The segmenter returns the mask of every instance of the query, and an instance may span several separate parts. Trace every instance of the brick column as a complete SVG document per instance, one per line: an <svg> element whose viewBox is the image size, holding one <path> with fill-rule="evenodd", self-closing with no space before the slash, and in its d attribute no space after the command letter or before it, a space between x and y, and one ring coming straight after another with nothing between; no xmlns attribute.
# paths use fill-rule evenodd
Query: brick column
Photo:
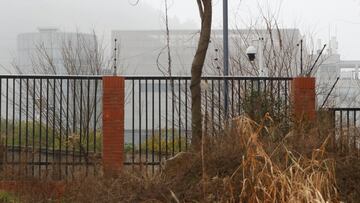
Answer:
<svg viewBox="0 0 360 203"><path fill-rule="evenodd" d="M316 119L315 92L315 78L309 77L297 77L292 80L291 92L292 106L292 111L294 118L298 121L302 120L307 121L313 121Z"/></svg>
<svg viewBox="0 0 360 203"><path fill-rule="evenodd" d="M112 76L104 76L103 79L103 155L102 159L103 163L103 171L105 175L115 175L120 172L123 166L124 152L124 110L125 106L124 101L124 78L120 77Z"/></svg>

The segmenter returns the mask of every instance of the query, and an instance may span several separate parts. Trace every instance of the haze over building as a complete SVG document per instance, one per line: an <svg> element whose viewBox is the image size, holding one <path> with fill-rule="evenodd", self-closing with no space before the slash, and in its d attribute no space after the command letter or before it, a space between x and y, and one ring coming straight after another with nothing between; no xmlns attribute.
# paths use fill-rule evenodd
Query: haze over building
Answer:
<svg viewBox="0 0 360 203"><path fill-rule="evenodd" d="M168 75L168 58L167 39L166 32L162 30L138 30L134 31L124 30L114 30L111 37L113 46L116 38L119 54L118 63L118 67L122 68L122 73L129 75ZM280 29L273 33L263 29L254 29L250 30L229 30L229 49L231 58L230 63L230 71L231 75L244 76L257 75L257 73L249 70L249 67L258 66L257 62L251 64L246 55L246 50L248 46L253 45L257 47L259 38L264 38L265 50L273 49L278 51L283 50L290 53L291 56L286 56L292 60L288 65L294 67L299 61L299 53L297 45L302 37L299 29ZM171 75L190 75L192 61L195 54L199 36L199 30L171 30L169 36L170 40L171 70ZM213 30L211 40L208 51L204 71L206 75L222 75L222 30ZM298 70L294 69L287 72L274 72L273 76L293 76L297 74ZM269 56L265 60L269 61L273 59L273 52L267 51Z"/></svg>
<svg viewBox="0 0 360 203"><path fill-rule="evenodd" d="M86 49L92 48L95 50L97 38L93 34L81 33L75 33L63 32L56 28L39 28L38 32L26 33L22 33L17 36L17 59L16 63L21 73L30 74L38 73L39 74L67 74L71 73L66 64L66 54L72 54L78 58L73 60L77 63L73 66L78 66L78 70L83 66L86 70L90 64L86 53ZM75 70L73 74L76 74Z"/></svg>
<svg viewBox="0 0 360 203"><path fill-rule="evenodd" d="M323 57L324 60L317 71L316 76L317 81L318 97L318 105L320 106L323 104L326 97L329 97L325 105L329 107L357 107L360 103L360 77L359 73L360 65L360 60L342 60L341 56L338 52L338 42L336 37L332 37L329 43L329 47L327 53ZM334 85L334 88L331 92L331 90ZM337 81L338 77L340 79Z"/></svg>
<svg viewBox="0 0 360 203"><path fill-rule="evenodd" d="M120 74L129 75L169 75L168 58L165 30L113 30L111 36L111 49L114 49L114 39L117 39L118 52L117 65ZM68 74L64 67L63 52L64 44L71 42L74 49L80 50L85 43L89 46L96 46L96 41L93 34L63 32L55 28L39 28L39 32L19 34L17 38L17 64L22 73L32 74L37 73L47 74L43 70L39 70L37 61L40 54L47 53L57 74ZM326 105L339 107L352 106L358 106L359 84L360 74L359 76L360 60L342 60L338 51L338 43L336 38L332 36L325 54L322 58L323 62L316 71L318 90L318 105L321 106L339 76L339 80L330 95ZM303 37L298 29L280 29L278 33L271 33L266 30L233 30L229 31L230 47L230 74L241 76L257 76L256 72L246 72L240 70L259 64L251 64L244 52L249 45L257 46L259 37L263 37L265 42L265 49L290 50L293 59L288 66L291 67L289 72L279 72L272 76L299 76L300 54L297 45ZM190 75L191 65L197 46L199 34L199 30L170 30L171 75ZM205 75L222 75L222 30L213 30L204 70ZM89 64L84 52L79 52L82 59L76 63L86 69ZM305 47L303 55L309 55L309 51ZM107 70L101 73L111 74L113 70ZM272 34L273 42L270 41L270 34ZM112 52L110 59L115 56ZM269 62L274 58L268 57Z"/></svg>

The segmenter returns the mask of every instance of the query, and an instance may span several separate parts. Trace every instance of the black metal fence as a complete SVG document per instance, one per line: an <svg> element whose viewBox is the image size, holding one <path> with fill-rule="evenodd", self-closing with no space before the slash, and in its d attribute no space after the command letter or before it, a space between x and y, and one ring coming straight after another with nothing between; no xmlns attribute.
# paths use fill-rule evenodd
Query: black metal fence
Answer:
<svg viewBox="0 0 360 203"><path fill-rule="evenodd" d="M28 76L0 75L0 130L1 134L0 143L0 161L3 171L10 171L13 175L61 178L74 176L78 173L88 175L97 173L100 165L102 148L102 76ZM125 76L125 104L125 165L150 167L153 171L165 159L171 158L178 153L189 149L191 137L191 106L190 77L138 76ZM202 77L202 110L204 114L204 132L208 135L218 135L222 133L224 124L226 120L245 114L256 120L262 118L267 111L274 119L280 121L288 118L290 101L289 92L291 78L219 77ZM227 101L228 107L226 112L224 107L225 85L228 97Z"/></svg>
<svg viewBox="0 0 360 203"><path fill-rule="evenodd" d="M191 138L191 106L190 77L138 76L125 76L126 96L125 119L125 151L126 155L125 162L126 165L151 167L154 171L154 166L159 165L162 160L170 158L179 152L188 150ZM202 77L202 110L204 114L204 130L207 135L217 135L222 133L223 128L226 116L230 119L245 114L256 120L262 118L266 112L270 113L274 120L288 119L290 102L289 95L290 84L291 78L230 77ZM224 107L225 101L225 88L228 96L228 103L227 114Z"/></svg>
<svg viewBox="0 0 360 203"><path fill-rule="evenodd" d="M333 144L336 149L348 151L354 151L359 152L360 142L360 108L330 108L330 109L334 130L334 140Z"/></svg>
<svg viewBox="0 0 360 203"><path fill-rule="evenodd" d="M11 172L12 175L61 178L80 173L96 173L101 149L101 103L102 87L101 76L28 76L0 75L0 125L1 139L0 160L3 171Z"/></svg>

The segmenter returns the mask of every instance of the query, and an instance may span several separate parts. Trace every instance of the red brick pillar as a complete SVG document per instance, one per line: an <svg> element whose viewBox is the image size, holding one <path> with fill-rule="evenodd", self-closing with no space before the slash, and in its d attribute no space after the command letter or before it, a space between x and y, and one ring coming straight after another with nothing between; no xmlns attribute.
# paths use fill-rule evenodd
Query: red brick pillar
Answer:
<svg viewBox="0 0 360 203"><path fill-rule="evenodd" d="M124 152L124 110L125 106L124 99L124 90L125 86L123 77L109 76L104 76L103 79L103 159L102 157L103 165L103 171L105 175L115 175L120 172L123 166Z"/></svg>
<svg viewBox="0 0 360 203"><path fill-rule="evenodd" d="M316 109L315 96L315 78L311 77L297 77L292 80L291 92L292 102L292 111L294 118L298 121L302 120L307 121L314 121L316 118L316 112L315 107Z"/></svg>

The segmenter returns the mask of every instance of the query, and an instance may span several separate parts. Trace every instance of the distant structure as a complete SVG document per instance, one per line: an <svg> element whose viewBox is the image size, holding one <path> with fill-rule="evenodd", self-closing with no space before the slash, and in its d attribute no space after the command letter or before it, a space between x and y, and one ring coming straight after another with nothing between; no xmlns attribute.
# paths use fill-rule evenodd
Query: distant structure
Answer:
<svg viewBox="0 0 360 203"><path fill-rule="evenodd" d="M125 74L130 75L168 75L167 66L167 62L168 58L166 46L166 33L161 30L145 30L141 31L117 30L112 31L111 44L117 39L119 48L118 68L126 67ZM297 45L302 38L299 29L282 29L270 31L265 29L257 29L245 30L229 30L230 67L230 75L257 75L253 73L238 72L241 67L250 67L259 64L251 64L246 55L246 49L251 45L258 47L259 38L264 38L265 52L271 56L270 48L280 49L290 53L291 48L291 54L296 54L296 56L288 56L294 60L288 65L294 69L286 73L280 73L272 74L278 76L283 75L292 76L298 74L295 63L298 63L300 51L295 51L292 49L298 49ZM189 75L193 58L195 54L199 36L199 30L170 30L170 41L172 72L173 75ZM205 74L210 75L222 75L222 30L213 30L206 61L206 65L204 69Z"/></svg>
<svg viewBox="0 0 360 203"><path fill-rule="evenodd" d="M277 70L269 76L287 76L292 77L300 75L300 68L301 60L299 43L302 38L304 41L303 61L316 58L316 54L311 55L306 47L306 40L301 34L299 29L275 29L271 31L264 29L254 29L250 30L242 29L241 30L229 30L230 70L230 75L249 76L256 76L256 73L240 70L250 67L259 65L256 63L250 63L246 55L246 49L251 45L258 47L258 41L260 37L264 39L264 50L266 57L267 55L265 64L273 63L275 57L281 59L286 58L291 60L286 62L286 67L282 70ZM317 77L317 102L320 107L322 105L330 90L338 77L340 78L329 98L325 106L332 107L360 107L360 60L342 60L338 51L338 42L336 37L332 37L328 43L327 49L321 58L319 67L313 71L313 75ZM168 75L167 68L166 32L159 30L145 30L141 31L117 30L113 30L111 40L113 45L114 39L118 40L118 49L119 54L117 58L118 63L117 67L124 70L121 72L126 75ZM172 75L190 75L191 65L198 42L199 30L172 30L170 33L170 41L172 68ZM213 30L204 69L204 74L209 75L222 75L222 30ZM303 76L308 70L308 64L304 64L304 69ZM278 51L277 56L270 50ZM280 64L272 64L272 67L276 67ZM319 50L322 45L319 41ZM285 61L277 60L281 62Z"/></svg>
<svg viewBox="0 0 360 203"><path fill-rule="evenodd" d="M20 69L22 73L27 74L39 73L38 67L34 64L39 60L38 56L44 57L48 57L48 60L52 62L53 67L55 67L54 73L59 74L68 74L69 72L65 70L63 58L63 53L65 46L71 46L73 50L68 50L74 52L79 52L75 54L80 54L80 60L78 63L85 66L89 63L86 59L85 53L81 51L83 46L96 46L96 40L93 34L60 32L57 28L46 27L48 28L39 28L38 32L28 33L22 33L17 36L17 64ZM54 74L53 72L49 73L42 72L42 74ZM46 53L46 56L43 55Z"/></svg>
<svg viewBox="0 0 360 203"><path fill-rule="evenodd" d="M339 76L340 78L334 89L331 94L325 106L330 107L360 107L360 78L359 76L360 60L341 60L340 54L338 52L338 42L336 37L332 37L329 43L328 53L324 56L324 60L322 64L317 71L316 75L317 79L318 93L318 105L322 105L325 99L329 93L331 88Z"/></svg>
<svg viewBox="0 0 360 203"><path fill-rule="evenodd" d="M116 57L116 66L122 74L129 75L169 75L168 69L168 61L166 33L160 30L128 31L112 31L111 44L112 56ZM273 53L268 51L273 48L277 50L283 49L283 53L296 55L289 57L294 61L290 61L288 65L292 68L296 66L300 59L297 45L302 37L298 29L281 29L271 34L268 30L231 30L229 33L229 47L231 59L229 71L231 75L246 76L256 76L256 73L244 71L239 71L244 67L248 68L258 65L256 60L255 64L251 64L246 54L246 49L251 45L257 48L259 37L264 38L264 46L269 50L265 50L268 60L272 59ZM199 30L170 30L170 37L171 61L171 75L190 75L192 61L196 51L199 35ZM222 75L222 30L213 30L204 69L205 75ZM155 98L161 98L157 95L163 94L161 101L161 106L165 106L166 102L171 103L171 97L166 97L166 89L171 90L171 88L166 88L165 82L160 83L155 80ZM129 129L138 129L139 125L136 118L134 125L131 117L125 117L125 141L130 140L133 132ZM125 115L132 115L133 112L135 116L139 115L140 108L133 108L132 104L140 104L145 106L144 99L139 103L139 96L134 96L134 102L127 102L125 108ZM142 98L145 98L145 86L139 87L138 83L135 83L134 90L141 89ZM287 76L291 76L291 74L297 74L296 67L291 71L282 73ZM117 53L115 53L115 38L117 41ZM158 119L154 119L154 125L158 126ZM175 84L175 91L180 88ZM158 108L156 104L155 108ZM281 57L282 55L276 56Z"/></svg>

